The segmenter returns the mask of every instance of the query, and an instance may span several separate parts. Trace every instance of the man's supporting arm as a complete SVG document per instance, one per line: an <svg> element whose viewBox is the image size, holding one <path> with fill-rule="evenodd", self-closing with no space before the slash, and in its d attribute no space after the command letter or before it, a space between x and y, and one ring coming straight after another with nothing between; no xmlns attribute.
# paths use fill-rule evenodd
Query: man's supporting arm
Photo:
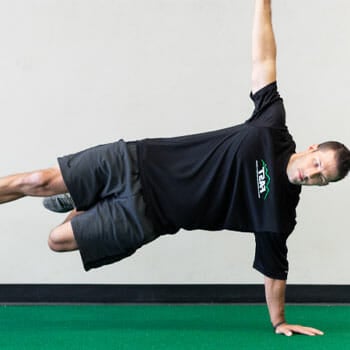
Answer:
<svg viewBox="0 0 350 350"><path fill-rule="evenodd" d="M266 300L269 311L271 322L273 326L278 325L274 331L278 334L283 334L290 337L294 333L296 333L313 336L316 335L322 335L323 332L314 328L306 327L298 325L291 325L286 322L285 315L285 299L286 281L273 279L265 276L265 290Z"/></svg>
<svg viewBox="0 0 350 350"><path fill-rule="evenodd" d="M255 6L252 35L252 92L254 93L270 83L276 81L276 43L272 25L271 10L271 0L256 0Z"/></svg>

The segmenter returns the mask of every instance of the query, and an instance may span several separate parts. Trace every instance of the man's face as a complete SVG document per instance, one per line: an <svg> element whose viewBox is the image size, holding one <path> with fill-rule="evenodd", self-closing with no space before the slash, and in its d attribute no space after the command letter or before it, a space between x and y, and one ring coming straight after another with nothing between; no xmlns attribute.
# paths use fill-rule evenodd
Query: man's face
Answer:
<svg viewBox="0 0 350 350"><path fill-rule="evenodd" d="M317 149L317 145L311 145L307 151L293 154L288 164L287 171L288 179L292 184L301 185L307 185L311 186L313 185L324 186L335 180L337 176L337 171L334 151L330 150L321 151Z"/></svg>

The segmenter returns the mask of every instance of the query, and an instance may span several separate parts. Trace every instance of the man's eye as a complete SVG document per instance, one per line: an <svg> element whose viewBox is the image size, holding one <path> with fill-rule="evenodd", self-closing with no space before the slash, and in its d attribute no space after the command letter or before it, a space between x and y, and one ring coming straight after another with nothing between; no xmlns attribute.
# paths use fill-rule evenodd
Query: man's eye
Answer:
<svg viewBox="0 0 350 350"><path fill-rule="evenodd" d="M320 180L322 185L327 185L327 181L321 174L320 176Z"/></svg>

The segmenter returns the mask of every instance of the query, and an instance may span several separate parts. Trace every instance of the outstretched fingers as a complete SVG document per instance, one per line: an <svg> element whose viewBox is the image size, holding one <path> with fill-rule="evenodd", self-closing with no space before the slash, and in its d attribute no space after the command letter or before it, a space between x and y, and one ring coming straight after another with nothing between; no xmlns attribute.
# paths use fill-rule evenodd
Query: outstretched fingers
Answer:
<svg viewBox="0 0 350 350"><path fill-rule="evenodd" d="M325 334L322 331L315 328L310 327L306 327L299 325L292 325L285 323L276 328L275 332L276 334L280 334L288 336L292 336L294 334L301 334L311 336L321 335Z"/></svg>

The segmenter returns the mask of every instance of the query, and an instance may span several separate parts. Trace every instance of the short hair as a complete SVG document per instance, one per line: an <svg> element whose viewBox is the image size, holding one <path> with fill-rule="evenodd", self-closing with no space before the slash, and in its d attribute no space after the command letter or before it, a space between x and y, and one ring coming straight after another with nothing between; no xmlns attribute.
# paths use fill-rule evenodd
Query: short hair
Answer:
<svg viewBox="0 0 350 350"><path fill-rule="evenodd" d="M334 182L341 180L346 177L350 169L350 152L348 148L343 144L339 142L335 141L328 141L322 143L318 145L318 150L322 151L326 151L330 150L334 152L335 154L336 165L338 174L335 180L331 181Z"/></svg>

